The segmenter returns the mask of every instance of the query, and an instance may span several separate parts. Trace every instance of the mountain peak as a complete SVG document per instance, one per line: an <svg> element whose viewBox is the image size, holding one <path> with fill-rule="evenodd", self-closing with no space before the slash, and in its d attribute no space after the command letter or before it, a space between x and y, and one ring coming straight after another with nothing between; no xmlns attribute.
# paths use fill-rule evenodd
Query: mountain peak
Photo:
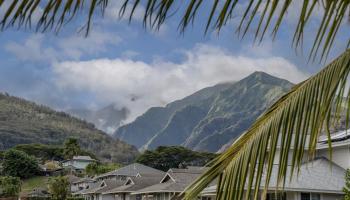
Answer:
<svg viewBox="0 0 350 200"><path fill-rule="evenodd" d="M287 80L276 77L265 72L260 71L256 71L254 72L243 79L240 82L250 85L253 84L260 83L272 85L293 85L292 83Z"/></svg>

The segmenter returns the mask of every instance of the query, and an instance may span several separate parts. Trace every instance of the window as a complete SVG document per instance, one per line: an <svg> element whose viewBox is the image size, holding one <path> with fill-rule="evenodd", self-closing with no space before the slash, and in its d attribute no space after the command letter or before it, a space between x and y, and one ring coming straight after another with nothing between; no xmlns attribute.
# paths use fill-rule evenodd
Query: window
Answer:
<svg viewBox="0 0 350 200"><path fill-rule="evenodd" d="M268 193L267 196L267 198L265 199L270 200L286 200L286 193Z"/></svg>
<svg viewBox="0 0 350 200"><path fill-rule="evenodd" d="M301 200L320 200L321 198L320 199L320 194L316 193L301 193Z"/></svg>

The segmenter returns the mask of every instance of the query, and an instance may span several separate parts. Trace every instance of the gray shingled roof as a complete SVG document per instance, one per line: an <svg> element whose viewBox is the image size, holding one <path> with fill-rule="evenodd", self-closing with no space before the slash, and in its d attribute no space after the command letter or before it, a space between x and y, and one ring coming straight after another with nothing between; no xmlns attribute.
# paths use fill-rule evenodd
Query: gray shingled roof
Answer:
<svg viewBox="0 0 350 200"><path fill-rule="evenodd" d="M98 176L95 178L97 179L110 176L116 176L120 175L125 176L135 176L138 174L155 174L164 173L164 172L138 163L134 163L121 168L115 170Z"/></svg>
<svg viewBox="0 0 350 200"><path fill-rule="evenodd" d="M287 191L313 192L332 193L343 194L342 190L345 184L345 170L339 166L325 158L318 158L313 161L306 163L302 164L299 175L295 173L293 177L292 181L290 181L290 172L291 168L289 166L287 173L286 182L284 190ZM269 185L269 189L274 190L276 189L277 176L278 166L276 165L273 169ZM203 194L215 193L216 189L216 186L210 186L203 191ZM266 177L262 177L262 183L261 188L265 187L264 186L265 180Z"/></svg>
<svg viewBox="0 0 350 200"><path fill-rule="evenodd" d="M206 168L198 169L197 167L195 170L187 169L170 169L162 180L162 182L145 188L139 190L135 192L132 193L134 194L150 193L171 192L181 192L191 183L203 173Z"/></svg>
<svg viewBox="0 0 350 200"><path fill-rule="evenodd" d="M120 186L124 184L125 183L125 179L124 181L122 180L113 179L109 179L107 180L99 181L93 184L90 188L80 192L80 194L99 194L112 189ZM101 187L101 186L104 182L105 185Z"/></svg>
<svg viewBox="0 0 350 200"><path fill-rule="evenodd" d="M73 182L73 184L83 183L84 182L88 183L89 182L93 182L93 179L92 179L88 177L83 177L85 178L81 178Z"/></svg>
<svg viewBox="0 0 350 200"><path fill-rule="evenodd" d="M160 182L164 175L164 174L161 176L157 176L149 177L151 176L143 177L132 177L128 178L127 182L132 182L127 185L119 186L121 187L114 188L111 190L104 192L104 194L109 194L126 193L130 193L150 186L156 184Z"/></svg>
<svg viewBox="0 0 350 200"><path fill-rule="evenodd" d="M90 185L89 184L89 188L79 191L73 194L88 194L92 193L97 190L98 190L100 186L103 181L99 181L95 182Z"/></svg>
<svg viewBox="0 0 350 200"><path fill-rule="evenodd" d="M69 182L72 183L76 182L76 181L80 180L80 178L74 175L68 175L65 177L67 177Z"/></svg>
<svg viewBox="0 0 350 200"><path fill-rule="evenodd" d="M93 159L89 156L73 156L73 159L71 160L75 160L90 161L95 161L95 159Z"/></svg>

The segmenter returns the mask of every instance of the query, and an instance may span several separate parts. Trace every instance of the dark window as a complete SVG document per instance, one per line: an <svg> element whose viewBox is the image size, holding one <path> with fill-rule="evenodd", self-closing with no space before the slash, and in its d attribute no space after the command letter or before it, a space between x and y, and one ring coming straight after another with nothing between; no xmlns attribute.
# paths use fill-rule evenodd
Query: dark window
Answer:
<svg viewBox="0 0 350 200"><path fill-rule="evenodd" d="M320 194L316 193L301 193L301 200L320 200L321 198L320 199Z"/></svg>
<svg viewBox="0 0 350 200"><path fill-rule="evenodd" d="M286 200L286 193L268 193L267 196L267 200Z"/></svg>

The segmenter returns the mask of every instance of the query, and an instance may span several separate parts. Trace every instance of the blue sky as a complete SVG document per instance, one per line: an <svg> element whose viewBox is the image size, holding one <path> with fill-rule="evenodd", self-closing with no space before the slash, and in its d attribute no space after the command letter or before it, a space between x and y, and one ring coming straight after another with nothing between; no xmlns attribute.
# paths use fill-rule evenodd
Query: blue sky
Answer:
<svg viewBox="0 0 350 200"><path fill-rule="evenodd" d="M222 82L236 81L255 71L264 71L297 83L319 70L324 63L307 63L307 54L301 55L296 53L291 46L291 39L296 18L295 10L290 11L288 18L280 30L277 38L272 42L270 38L266 38L261 45L253 45L250 33L245 40L241 40L234 34L235 20L225 27L219 35L214 32L204 35L204 24L206 17L202 15L198 16L196 25L188 29L184 35L179 34L178 29L179 16L175 16L166 22L159 31L145 30L142 25L142 6L138 10L132 23L128 24L126 20L118 20L117 14L120 3L111 0L113 5L107 10L104 18L96 17L92 29L88 38L84 38L82 33L77 31L80 27L82 18L77 20L67 26L57 35L51 32L43 33L36 33L31 30L8 29L0 34L0 91L25 98L61 110L72 108L87 108L96 109L113 102L117 107L128 107L131 111L130 121L151 106L158 106L183 97L199 89ZM344 50L346 41L349 37L349 24L340 31L329 60L333 58ZM312 41L314 31L320 16L314 16L310 28L305 35L305 49L309 48Z"/></svg>

